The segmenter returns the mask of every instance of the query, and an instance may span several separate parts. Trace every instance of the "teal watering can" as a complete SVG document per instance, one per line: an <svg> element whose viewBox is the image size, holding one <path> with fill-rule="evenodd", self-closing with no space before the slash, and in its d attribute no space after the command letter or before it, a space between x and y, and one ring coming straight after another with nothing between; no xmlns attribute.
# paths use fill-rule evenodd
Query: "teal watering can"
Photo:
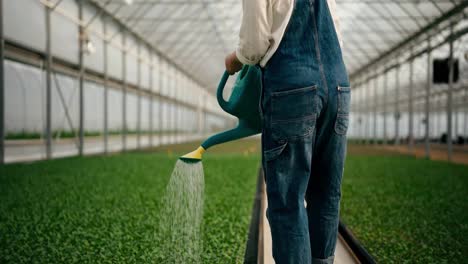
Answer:
<svg viewBox="0 0 468 264"><path fill-rule="evenodd" d="M217 99L220 106L224 111L238 118L238 125L234 128L214 135L205 140L198 149L179 158L187 162L196 162L201 161L203 153L212 146L261 133L261 118L259 110L259 103L261 94L262 76L261 69L257 66L253 66L245 65L240 72L235 83L230 97L228 101L224 100L223 93L229 74L225 71L217 89Z"/></svg>

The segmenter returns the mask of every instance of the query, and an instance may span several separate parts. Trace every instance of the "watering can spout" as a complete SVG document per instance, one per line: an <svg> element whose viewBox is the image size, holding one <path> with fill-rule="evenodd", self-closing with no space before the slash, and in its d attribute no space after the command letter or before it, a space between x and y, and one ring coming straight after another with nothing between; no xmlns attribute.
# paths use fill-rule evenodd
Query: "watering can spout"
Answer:
<svg viewBox="0 0 468 264"><path fill-rule="evenodd" d="M255 135L259 133L261 129L258 125L260 124L251 124L247 121L243 120L239 120L239 123L237 127L214 135L205 140L197 149L180 157L180 159L188 163L194 163L198 162L202 160L202 156L205 151L212 146L235 140Z"/></svg>
<svg viewBox="0 0 468 264"><path fill-rule="evenodd" d="M195 150L180 157L179 159L189 163L193 163L196 162L201 161L203 153L205 152L205 148L204 148L201 146Z"/></svg>
<svg viewBox="0 0 468 264"><path fill-rule="evenodd" d="M259 133L260 128L256 125L252 124L244 120L239 120L238 126L234 128L214 135L210 137L202 143L201 147L207 149L212 146L239 139L251 136Z"/></svg>

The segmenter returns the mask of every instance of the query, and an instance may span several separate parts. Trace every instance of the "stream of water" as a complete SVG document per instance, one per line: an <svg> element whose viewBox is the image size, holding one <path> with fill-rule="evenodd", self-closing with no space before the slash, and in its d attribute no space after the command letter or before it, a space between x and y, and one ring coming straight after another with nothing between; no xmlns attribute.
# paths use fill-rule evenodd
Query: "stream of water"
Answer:
<svg viewBox="0 0 468 264"><path fill-rule="evenodd" d="M165 263L175 263L179 264L188 263L201 263L201 255L203 250L202 243L202 227L203 215L204 193L204 174L202 162L190 163L178 160L172 173L164 196L160 213L158 241L160 250L158 261Z"/></svg>

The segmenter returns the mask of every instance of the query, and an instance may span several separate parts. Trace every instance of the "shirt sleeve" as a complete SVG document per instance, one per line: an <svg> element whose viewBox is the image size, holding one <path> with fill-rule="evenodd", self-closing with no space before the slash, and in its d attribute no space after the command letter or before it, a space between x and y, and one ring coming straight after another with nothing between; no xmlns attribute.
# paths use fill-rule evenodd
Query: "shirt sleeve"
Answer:
<svg viewBox="0 0 468 264"><path fill-rule="evenodd" d="M271 13L271 5L268 0L243 0L243 16L239 36L239 41L236 53L237 58L244 64L255 65L261 60L268 50L270 45L271 31L271 24L272 20Z"/></svg>

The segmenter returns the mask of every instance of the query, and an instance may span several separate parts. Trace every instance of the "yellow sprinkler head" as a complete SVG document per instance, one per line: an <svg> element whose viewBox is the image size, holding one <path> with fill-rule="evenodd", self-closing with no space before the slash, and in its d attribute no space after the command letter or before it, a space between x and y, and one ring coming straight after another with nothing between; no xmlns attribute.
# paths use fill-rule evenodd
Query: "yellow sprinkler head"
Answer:
<svg viewBox="0 0 468 264"><path fill-rule="evenodd" d="M201 146L195 150L180 157L179 159L186 162L190 163L194 163L198 162L202 160L202 156L205 151L205 149Z"/></svg>

